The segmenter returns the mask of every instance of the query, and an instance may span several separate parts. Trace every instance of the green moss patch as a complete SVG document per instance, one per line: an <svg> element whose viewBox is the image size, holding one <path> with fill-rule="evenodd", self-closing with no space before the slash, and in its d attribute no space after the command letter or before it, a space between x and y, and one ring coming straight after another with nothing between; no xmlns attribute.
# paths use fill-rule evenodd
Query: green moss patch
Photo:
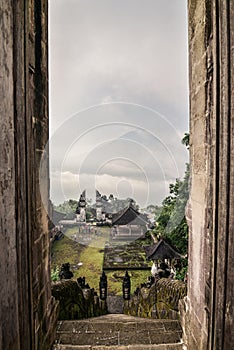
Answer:
<svg viewBox="0 0 234 350"><path fill-rule="evenodd" d="M120 269L149 269L151 264L147 261L144 249L141 245L133 242L129 244L123 245L110 244L105 248L104 257L103 267L105 270Z"/></svg>
<svg viewBox="0 0 234 350"><path fill-rule="evenodd" d="M115 270L111 271L107 271L106 273L108 282L108 294L111 295L122 295L122 281L125 274L124 270ZM140 284L146 282L147 278L150 274L150 272L146 270L128 270L129 275L131 279L131 294L134 294L133 293Z"/></svg>

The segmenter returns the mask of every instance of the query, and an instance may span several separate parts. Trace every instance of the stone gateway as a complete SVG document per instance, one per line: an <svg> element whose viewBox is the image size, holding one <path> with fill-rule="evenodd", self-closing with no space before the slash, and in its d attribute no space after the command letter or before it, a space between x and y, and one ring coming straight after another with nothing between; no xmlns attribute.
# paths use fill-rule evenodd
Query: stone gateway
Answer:
<svg viewBox="0 0 234 350"><path fill-rule="evenodd" d="M1 31L0 50L0 68L1 82L0 101L0 152L1 156L0 185L1 196L0 207L1 216L0 225L1 244L0 249L0 286L0 349L9 350L31 349L46 350L50 348L55 338L55 329L58 313L57 304L51 294L50 269L50 252L47 215L45 208L49 203L42 203L39 179L40 160L43 155L47 159L42 170L45 181L44 196L49 197L48 155L45 150L48 138L48 0L3 0L0 5L0 27ZM188 294L180 303L181 319L183 331L183 340L188 349L229 350L234 348L234 311L233 306L234 284L234 267L233 263L234 249L234 113L233 103L234 83L234 0L188 0L189 63L190 95L190 134L191 184L190 197L187 209L187 219L190 227Z"/></svg>

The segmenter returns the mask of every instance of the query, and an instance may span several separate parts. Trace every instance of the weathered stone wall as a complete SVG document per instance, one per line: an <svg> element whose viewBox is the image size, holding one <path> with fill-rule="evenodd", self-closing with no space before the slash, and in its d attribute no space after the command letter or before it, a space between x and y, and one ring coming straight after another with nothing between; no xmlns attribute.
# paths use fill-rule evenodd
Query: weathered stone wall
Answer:
<svg viewBox="0 0 234 350"><path fill-rule="evenodd" d="M59 320L69 320L82 319L104 315L108 313L107 309L107 305L106 301L100 300L98 296L95 294L93 289L87 288L82 289L75 280L64 280L57 282L52 285L52 294L59 303Z"/></svg>
<svg viewBox="0 0 234 350"><path fill-rule="evenodd" d="M0 152L1 156L0 185L1 196L0 207L1 216L0 225L1 244L0 249L0 274L1 278L0 299L0 349L48 349L54 337L56 306L51 295L50 280L48 224L46 214L42 204L39 181L39 169L41 157L48 139L48 110L47 19L47 0L25 1L21 0L15 1L5 0L0 2L0 73L1 77L0 94ZM48 176L48 162L45 162L43 170L45 182L44 191L48 194L49 187Z"/></svg>
<svg viewBox="0 0 234 350"><path fill-rule="evenodd" d="M0 179L1 200L0 205L1 216L0 221L0 274L1 278L0 299L0 349L48 349L53 336L55 305L51 296L49 272L49 238L47 234L47 221L40 194L39 177L39 164L48 136L47 47L47 0L0 0L0 73L1 77L0 92L0 152L1 156ZM233 323L234 267L233 263L234 249L233 235L234 219L234 151L233 82L234 2L230 0L188 0L189 19L190 93L191 162L191 194L187 212L190 228L188 296L181 308L183 317L184 337L189 349L230 349L234 347ZM44 179L48 179L48 168L45 162L44 170ZM48 182L44 187L44 193L48 193Z"/></svg>
<svg viewBox="0 0 234 350"><path fill-rule="evenodd" d="M185 283L181 281L164 278L162 278L149 288L145 287L139 289L137 293L128 301L124 301L124 313L128 315L150 318L169 319L179 319L179 314L178 310L179 300L185 297L187 293L187 288Z"/></svg>
<svg viewBox="0 0 234 350"><path fill-rule="evenodd" d="M234 176L233 109L233 73L234 5L233 1L188 0L189 30L190 117L191 163L191 189L189 203L187 210L187 217L190 229L188 295L181 307L184 337L189 349L231 349L234 345L234 336L231 330L234 320L233 305L232 300L234 293L233 289L234 267L231 261L234 252L233 233L234 222L233 197Z"/></svg>

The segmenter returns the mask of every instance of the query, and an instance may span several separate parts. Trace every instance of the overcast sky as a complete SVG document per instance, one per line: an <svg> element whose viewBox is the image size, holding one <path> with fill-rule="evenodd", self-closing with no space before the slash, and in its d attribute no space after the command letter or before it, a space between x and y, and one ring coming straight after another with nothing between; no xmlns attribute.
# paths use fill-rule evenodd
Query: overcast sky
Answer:
<svg viewBox="0 0 234 350"><path fill-rule="evenodd" d="M183 176L189 153L181 143L184 132L188 132L188 92L186 0L50 0L50 141L51 163L51 199L56 204L70 198L77 199L80 193L86 188L89 197L93 196L95 188L107 195L111 193L119 197L134 197L143 208L149 204L159 204L168 193L168 184Z"/></svg>

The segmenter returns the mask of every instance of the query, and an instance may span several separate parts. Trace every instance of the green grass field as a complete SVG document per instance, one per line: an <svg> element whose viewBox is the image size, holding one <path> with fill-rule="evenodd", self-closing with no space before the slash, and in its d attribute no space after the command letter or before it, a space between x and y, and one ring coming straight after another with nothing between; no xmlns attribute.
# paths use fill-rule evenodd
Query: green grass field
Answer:
<svg viewBox="0 0 234 350"><path fill-rule="evenodd" d="M80 261L80 255L82 251L85 247L82 247L84 246L78 244L71 239L69 238L75 229L68 229L70 230L69 235L65 235L64 238L54 242L52 248L52 254L51 265L52 269L58 266L60 267L62 263L68 262L73 266L77 265Z"/></svg>
<svg viewBox="0 0 234 350"><path fill-rule="evenodd" d="M60 267L62 263L69 262L75 278L86 276L86 281L91 287L98 291L99 289L99 281L102 271L105 242L109 240L110 229L106 227L102 227L98 229L100 232L100 236L92 238L92 241L88 242L89 245L82 245L70 238L77 232L77 227L73 227L66 230L64 238L54 242L52 249L52 269L56 268L56 265ZM126 271L116 271L110 271L106 272L108 280L108 293L114 295L122 295L122 279ZM148 276L150 275L150 271L144 270L136 270L128 272L131 277L131 291L133 292L137 286L146 281ZM78 266L79 263L83 263L81 267Z"/></svg>

